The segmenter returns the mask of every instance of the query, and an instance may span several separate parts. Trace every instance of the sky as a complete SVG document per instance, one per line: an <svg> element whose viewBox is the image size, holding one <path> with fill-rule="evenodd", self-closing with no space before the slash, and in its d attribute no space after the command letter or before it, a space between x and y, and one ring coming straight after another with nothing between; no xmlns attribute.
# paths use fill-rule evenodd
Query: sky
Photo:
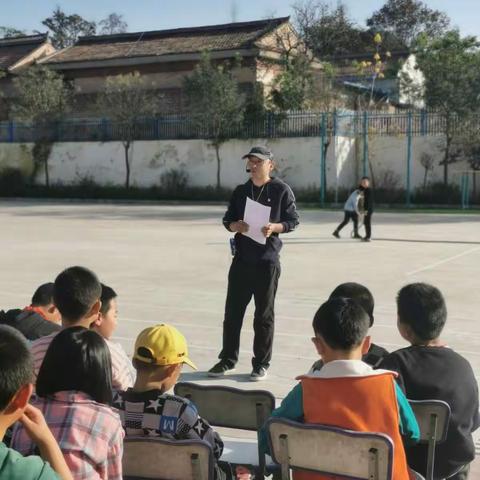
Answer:
<svg viewBox="0 0 480 480"><path fill-rule="evenodd" d="M40 22L51 14L57 4L67 13L76 13L88 20L98 21L113 12L122 14L131 32L217 24L234 21L250 21L275 16L287 16L292 14L291 6L297 0L119 0L0 0L0 26L9 26L28 31L36 30L43 31L47 30ZM454 26L458 27L463 35L475 35L480 37L480 0L423 0L431 8L442 10L448 14ZM384 4L386 0L344 0L352 18L362 26L367 18Z"/></svg>

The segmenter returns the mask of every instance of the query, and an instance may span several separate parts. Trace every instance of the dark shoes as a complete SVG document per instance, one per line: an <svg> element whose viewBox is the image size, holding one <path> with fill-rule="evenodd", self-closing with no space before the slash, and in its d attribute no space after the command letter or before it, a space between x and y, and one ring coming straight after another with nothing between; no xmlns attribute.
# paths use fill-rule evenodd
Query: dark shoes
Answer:
<svg viewBox="0 0 480 480"><path fill-rule="evenodd" d="M230 373L235 371L235 367L226 362L221 360L211 368L208 372L208 376L216 378L225 376ZM266 379L267 375L267 370L263 367L254 367L250 375L250 381L260 381Z"/></svg>
<svg viewBox="0 0 480 480"><path fill-rule="evenodd" d="M363 240L361 241L365 242L369 242L372 240L369 238L365 237L361 239Z"/></svg>
<svg viewBox="0 0 480 480"><path fill-rule="evenodd" d="M266 379L267 377L267 370L263 367L254 367L251 373L250 378L251 381L261 381Z"/></svg>
<svg viewBox="0 0 480 480"><path fill-rule="evenodd" d="M352 238L357 239L361 239L362 237L358 234L356 234L352 236L354 237Z"/></svg>
<svg viewBox="0 0 480 480"><path fill-rule="evenodd" d="M339 231L335 231L331 234L338 239L340 238L340 236L338 232Z"/></svg>
<svg viewBox="0 0 480 480"><path fill-rule="evenodd" d="M230 366L229 364L222 360L221 361L214 365L208 372L208 376L211 377L221 377L231 372L235 371L235 367Z"/></svg>

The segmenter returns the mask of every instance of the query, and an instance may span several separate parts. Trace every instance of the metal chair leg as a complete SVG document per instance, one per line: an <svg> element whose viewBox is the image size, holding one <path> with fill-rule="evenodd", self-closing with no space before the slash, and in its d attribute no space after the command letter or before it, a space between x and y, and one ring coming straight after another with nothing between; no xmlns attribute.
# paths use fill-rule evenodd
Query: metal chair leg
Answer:
<svg viewBox="0 0 480 480"><path fill-rule="evenodd" d="M266 467L266 463L265 456L260 450L259 445L260 447L259 440L258 436L257 434L258 456L258 462L259 460L258 471L256 477L260 480L264 480ZM264 415L264 409L262 403L256 403L256 414L257 428L257 432L260 432L261 427L262 427L265 420Z"/></svg>
<svg viewBox="0 0 480 480"><path fill-rule="evenodd" d="M191 456L191 462L193 477L194 480L207 480L203 478L203 473L201 468L200 467L199 455L197 453L193 453Z"/></svg>
<svg viewBox="0 0 480 480"><path fill-rule="evenodd" d="M437 414L432 413L430 417L430 422L428 438L428 448L427 465L426 480L433 480L435 453L437 430L438 418Z"/></svg>
<svg viewBox="0 0 480 480"><path fill-rule="evenodd" d="M368 468L369 480L379 480L378 456L378 450L375 448L371 448L369 451L369 461Z"/></svg>
<svg viewBox="0 0 480 480"><path fill-rule="evenodd" d="M288 447L288 439L287 435L283 434L279 437L280 448L281 454L281 468L282 480L290 480L289 456Z"/></svg>

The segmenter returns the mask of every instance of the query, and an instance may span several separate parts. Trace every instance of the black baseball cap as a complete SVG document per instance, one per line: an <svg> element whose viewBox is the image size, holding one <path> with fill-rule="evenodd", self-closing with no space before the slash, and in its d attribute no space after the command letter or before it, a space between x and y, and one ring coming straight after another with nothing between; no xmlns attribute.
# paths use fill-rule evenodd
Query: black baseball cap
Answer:
<svg viewBox="0 0 480 480"><path fill-rule="evenodd" d="M271 160L273 159L273 155L272 153L267 147L263 146L254 146L256 147L252 147L250 151L245 155L241 158L243 159L247 158L251 156L254 156L262 160Z"/></svg>

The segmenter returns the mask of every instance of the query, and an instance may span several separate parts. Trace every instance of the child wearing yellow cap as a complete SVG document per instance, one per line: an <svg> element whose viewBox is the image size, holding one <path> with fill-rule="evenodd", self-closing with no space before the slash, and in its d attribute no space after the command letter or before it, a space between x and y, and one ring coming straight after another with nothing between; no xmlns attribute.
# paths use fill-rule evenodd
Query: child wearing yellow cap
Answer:
<svg viewBox="0 0 480 480"><path fill-rule="evenodd" d="M212 447L215 458L219 459L223 451L223 443L219 436L204 419L199 416L196 407L186 398L167 393L177 382L184 363L196 370L196 365L189 359L186 338L174 327L165 323L144 329L136 339L133 356L133 364L137 374L133 388L115 394L113 403L120 411L121 420L127 436L136 436L141 435L166 438L171 440L200 439L209 443ZM214 477L218 480L223 480L230 477L216 464Z"/></svg>

